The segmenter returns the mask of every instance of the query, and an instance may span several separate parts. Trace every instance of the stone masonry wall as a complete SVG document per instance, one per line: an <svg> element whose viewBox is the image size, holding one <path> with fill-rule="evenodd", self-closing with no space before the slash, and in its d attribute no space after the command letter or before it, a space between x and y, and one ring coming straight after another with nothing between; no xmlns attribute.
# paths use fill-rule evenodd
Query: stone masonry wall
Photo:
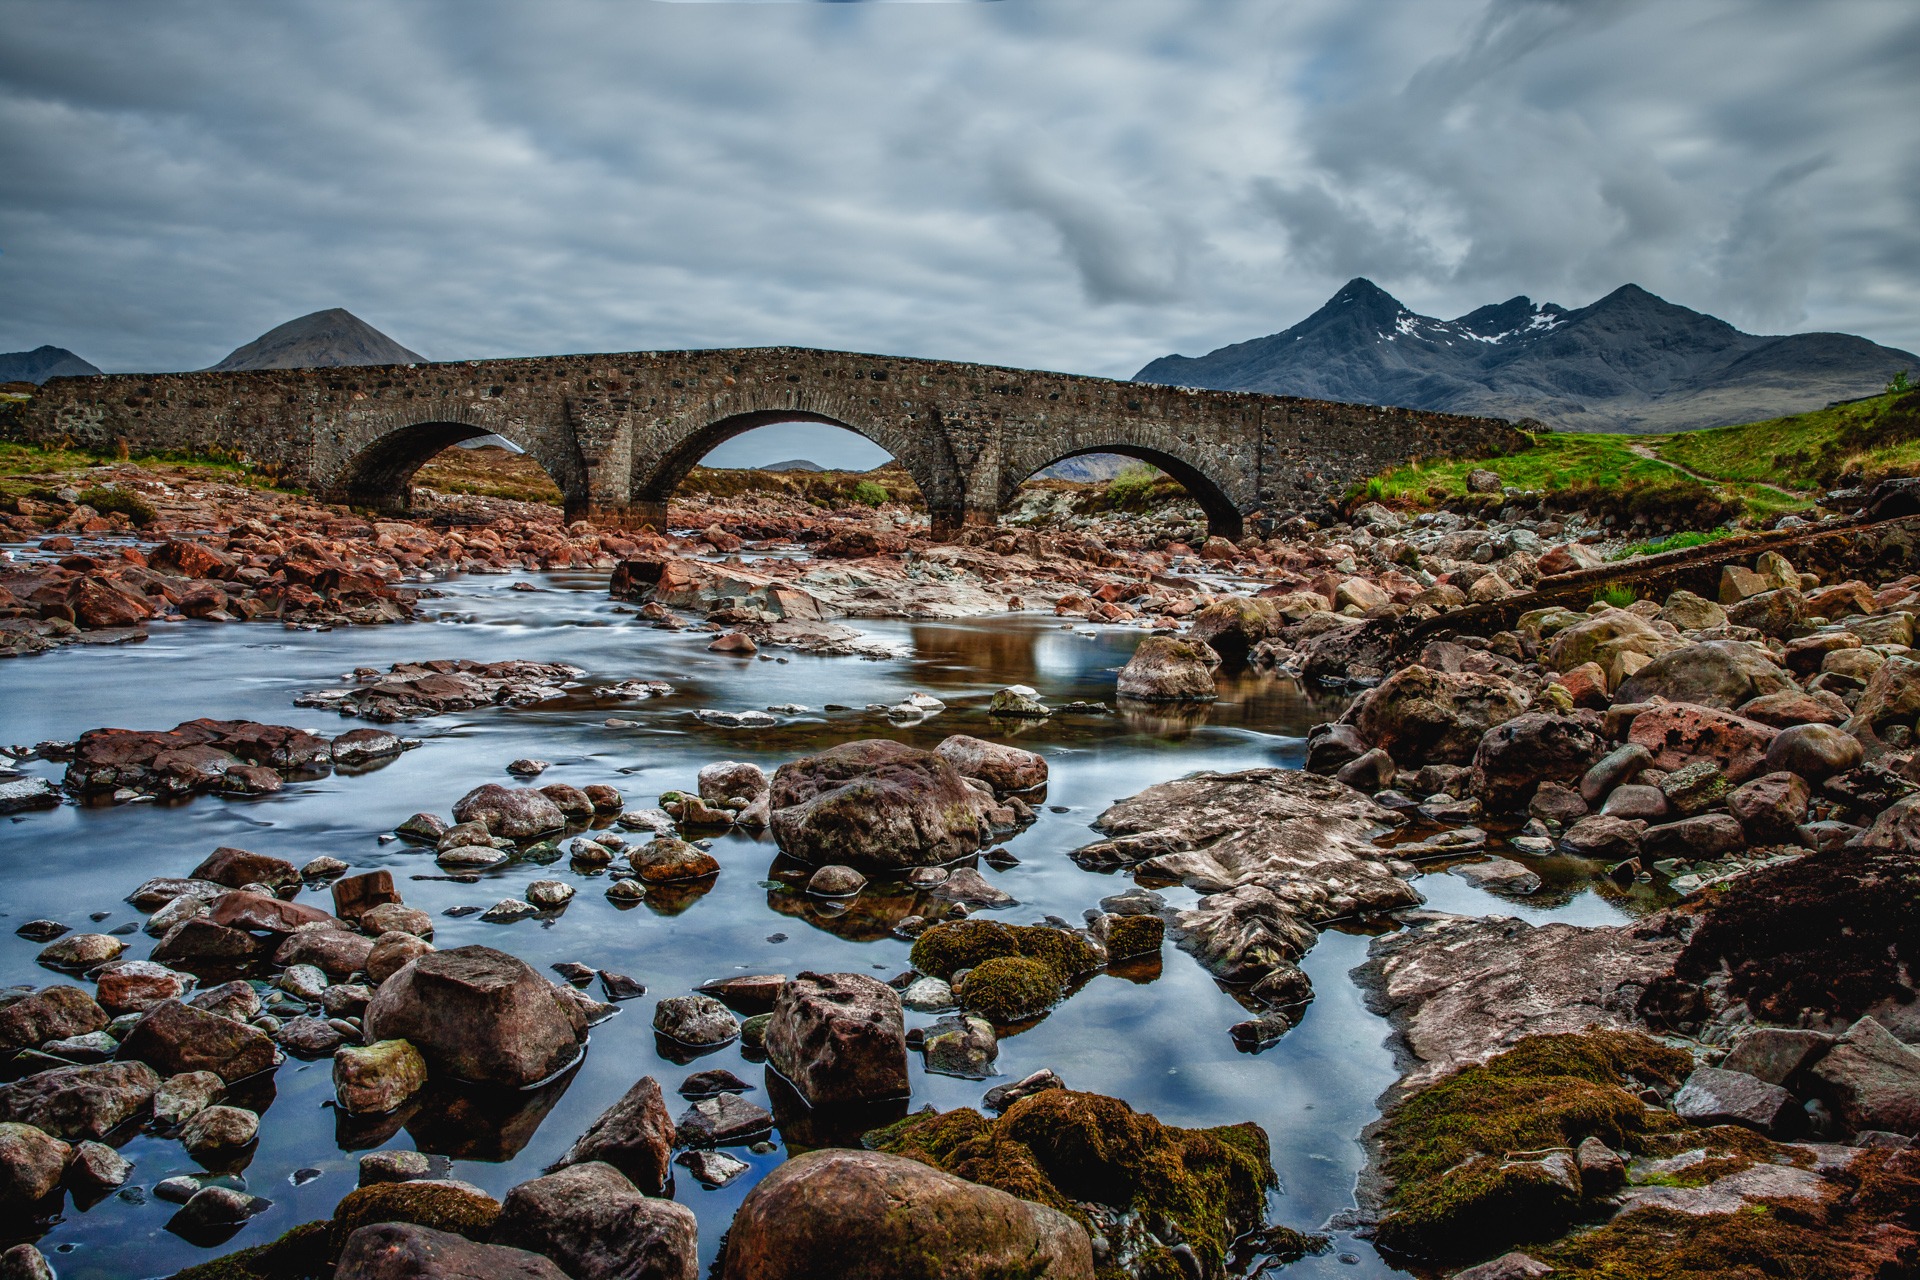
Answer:
<svg viewBox="0 0 1920 1280"><path fill-rule="evenodd" d="M44 443L247 457L293 483L330 498L383 510L404 510L414 470L456 441L495 432L527 450L560 485L570 514L615 523L661 523L672 490L707 451L727 438L773 421L812 420L850 427L892 453L915 478L941 533L994 520L1029 474L1062 458L1095 451L1129 453L1166 468L1193 490L1216 532L1238 537L1244 517L1305 508L1382 468L1419 457L1498 454L1523 446L1525 438L1506 421L1240 393L1216 392L998 367L787 348L544 357L378 367L51 379L9 429L16 437Z"/></svg>

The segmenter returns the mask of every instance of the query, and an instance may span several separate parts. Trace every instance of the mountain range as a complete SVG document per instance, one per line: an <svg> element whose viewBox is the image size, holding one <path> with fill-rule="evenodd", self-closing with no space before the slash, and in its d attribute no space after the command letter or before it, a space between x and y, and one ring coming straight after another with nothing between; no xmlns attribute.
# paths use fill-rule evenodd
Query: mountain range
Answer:
<svg viewBox="0 0 1920 1280"><path fill-rule="evenodd" d="M1920 356L1841 333L1756 336L1628 284L1575 311L1519 296L1446 321L1417 314L1367 279L1356 277L1310 317L1282 332L1224 347L1199 357L1165 356L1140 369L1134 380L1539 421L1560 430L1663 432L1747 422L1820 408L1834 401L1873 394L1903 369L1920 371Z"/></svg>
<svg viewBox="0 0 1920 1280"><path fill-rule="evenodd" d="M101 374L101 370L68 350L50 345L44 345L31 351L0 354L0 382L24 381L39 384L54 376L87 376Z"/></svg>

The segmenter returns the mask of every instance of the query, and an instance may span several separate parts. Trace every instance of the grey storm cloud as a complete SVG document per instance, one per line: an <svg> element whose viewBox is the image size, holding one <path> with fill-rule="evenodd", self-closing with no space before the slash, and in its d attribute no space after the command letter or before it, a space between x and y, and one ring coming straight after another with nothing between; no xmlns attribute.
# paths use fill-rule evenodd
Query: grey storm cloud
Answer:
<svg viewBox="0 0 1920 1280"><path fill-rule="evenodd" d="M1763 332L1837 328L1913 349L1920 334L1920 7L1903 0L1375 0L1030 0L771 3L439 0L103 5L7 0L0 78L0 350L58 343L110 369L197 368L292 315L342 305L429 357L792 343L1124 375L1169 350L1191 354L1287 326L1360 273L1425 311L1452 315L1520 292L1577 306L1627 281Z"/></svg>

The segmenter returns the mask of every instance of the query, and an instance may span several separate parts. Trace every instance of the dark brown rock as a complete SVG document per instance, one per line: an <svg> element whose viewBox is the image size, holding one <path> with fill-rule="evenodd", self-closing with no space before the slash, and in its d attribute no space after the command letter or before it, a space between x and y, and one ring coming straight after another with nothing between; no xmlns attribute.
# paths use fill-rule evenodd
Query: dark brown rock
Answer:
<svg viewBox="0 0 1920 1280"><path fill-rule="evenodd" d="M104 1029L108 1025L109 1015L95 1000L77 987L53 984L0 1009L0 1048L11 1049L33 1048L48 1041L86 1034Z"/></svg>
<svg viewBox="0 0 1920 1280"><path fill-rule="evenodd" d="M116 1062L72 1066L39 1072L0 1088L0 1119L31 1125L65 1140L98 1139L141 1112L152 1100L162 1080L152 1068L141 1062Z"/></svg>
<svg viewBox="0 0 1920 1280"><path fill-rule="evenodd" d="M613 1167L647 1195L661 1195L670 1176L675 1127L659 1085L650 1075L638 1080L614 1105L604 1112L552 1167L556 1169L598 1161Z"/></svg>
<svg viewBox="0 0 1920 1280"><path fill-rule="evenodd" d="M570 1280L548 1257L515 1248L476 1243L462 1236L411 1224L382 1223L359 1228L349 1236L333 1273L335 1280Z"/></svg>
<svg viewBox="0 0 1920 1280"><path fill-rule="evenodd" d="M281 1059L271 1038L255 1028L178 1001L166 1001L147 1012L135 1025L121 1045L120 1058L148 1063L164 1077L202 1070L213 1071L229 1084L274 1067Z"/></svg>
<svg viewBox="0 0 1920 1280"><path fill-rule="evenodd" d="M490 1236L494 1243L538 1252L554 1260L574 1280L696 1280L698 1273L697 1223L692 1211L674 1201L646 1196L611 1165L590 1161L521 1184L508 1193Z"/></svg>

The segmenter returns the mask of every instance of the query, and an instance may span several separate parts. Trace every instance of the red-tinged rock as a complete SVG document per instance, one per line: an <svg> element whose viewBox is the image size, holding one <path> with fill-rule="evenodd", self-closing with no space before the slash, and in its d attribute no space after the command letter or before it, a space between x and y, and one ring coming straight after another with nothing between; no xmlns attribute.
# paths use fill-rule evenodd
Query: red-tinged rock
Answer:
<svg viewBox="0 0 1920 1280"><path fill-rule="evenodd" d="M332 890L335 915L343 920L357 922L364 913L376 906L402 903L402 897L396 888L390 870L380 869L342 878L334 883Z"/></svg>
<svg viewBox="0 0 1920 1280"><path fill-rule="evenodd" d="M319 908L251 892L235 891L223 895L212 904L209 917L214 924L255 932L290 934L307 925L321 925L342 928L346 927L341 921Z"/></svg>
<svg viewBox="0 0 1920 1280"><path fill-rule="evenodd" d="M116 1016L136 1012L145 1013L164 1001L183 999L192 988L195 981L191 975L178 972L151 960L134 960L117 964L100 973L97 993L99 1004L106 1012Z"/></svg>
<svg viewBox="0 0 1920 1280"><path fill-rule="evenodd" d="M209 918L201 917L186 920L170 929L156 945L151 955L153 961L187 966L244 963L258 957L264 949L263 945L247 932L214 924Z"/></svg>
<svg viewBox="0 0 1920 1280"><path fill-rule="evenodd" d="M170 539L154 550L149 562L154 568L173 572L188 578L203 579L228 577L237 563L234 556L199 542L180 539Z"/></svg>
<svg viewBox="0 0 1920 1280"><path fill-rule="evenodd" d="M68 590L66 602L71 609L76 623L85 629L96 629L135 626L155 616L158 610L135 593L117 590L109 582L90 576L77 579Z"/></svg>
<svg viewBox="0 0 1920 1280"><path fill-rule="evenodd" d="M669 1181L676 1129L658 1083L650 1076L642 1076L623 1097L599 1117L554 1165L555 1169L597 1161L615 1168L648 1195L661 1195Z"/></svg>
<svg viewBox="0 0 1920 1280"><path fill-rule="evenodd" d="M161 1077L146 1063L124 1061L73 1066L39 1072L0 1088L0 1121L29 1124L65 1140L99 1139L146 1108L160 1087Z"/></svg>
<svg viewBox="0 0 1920 1280"><path fill-rule="evenodd" d="M259 884L275 887L297 885L300 881L299 871L293 864L283 859L231 847L218 848L192 872L190 878L208 881L235 889L251 884Z"/></svg>
<svg viewBox="0 0 1920 1280"><path fill-rule="evenodd" d="M1004 744L993 743L969 736L956 734L944 739L934 750L963 776L986 782L1001 794L1028 791L1046 784L1049 772L1047 761L1037 753Z"/></svg>
<svg viewBox="0 0 1920 1280"><path fill-rule="evenodd" d="M335 1280L568 1280L567 1274L544 1255L506 1246L477 1243L459 1235L407 1223L388 1222L360 1227L349 1236L333 1273Z"/></svg>
<svg viewBox="0 0 1920 1280"><path fill-rule="evenodd" d="M1635 717L1629 731L1629 740L1647 747L1653 754L1652 767L1669 773L1698 760L1710 760L1719 765L1730 782L1741 783L1760 772L1778 730L1728 711L1684 703L1657 704Z"/></svg>

